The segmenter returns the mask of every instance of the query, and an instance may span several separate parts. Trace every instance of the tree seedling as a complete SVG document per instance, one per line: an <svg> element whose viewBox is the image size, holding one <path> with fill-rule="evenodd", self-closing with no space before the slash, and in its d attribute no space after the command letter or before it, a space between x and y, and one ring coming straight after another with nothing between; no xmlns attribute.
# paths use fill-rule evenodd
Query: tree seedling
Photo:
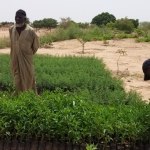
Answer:
<svg viewBox="0 0 150 150"><path fill-rule="evenodd" d="M108 46L109 45L109 41L105 40L103 40L103 42L104 46Z"/></svg>
<svg viewBox="0 0 150 150"><path fill-rule="evenodd" d="M88 145L90 144L86 144L86 150L97 150L97 146L93 144Z"/></svg>
<svg viewBox="0 0 150 150"><path fill-rule="evenodd" d="M122 49L119 49L115 52L120 54L119 55L119 56L117 60L117 76L119 73L119 61L122 54L124 56L128 54L127 53L126 51Z"/></svg>
<svg viewBox="0 0 150 150"><path fill-rule="evenodd" d="M84 46L86 42L86 39L82 38L77 38L77 39L82 45L82 54L84 54Z"/></svg>

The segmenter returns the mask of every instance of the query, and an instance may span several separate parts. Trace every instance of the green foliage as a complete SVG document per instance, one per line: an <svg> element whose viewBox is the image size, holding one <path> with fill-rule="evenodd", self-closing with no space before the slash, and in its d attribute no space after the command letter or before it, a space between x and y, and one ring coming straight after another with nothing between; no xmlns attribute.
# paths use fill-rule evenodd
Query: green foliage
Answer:
<svg viewBox="0 0 150 150"><path fill-rule="evenodd" d="M30 24L30 22L29 18L26 18L26 24Z"/></svg>
<svg viewBox="0 0 150 150"><path fill-rule="evenodd" d="M7 22L2 22L0 23L2 26L9 25L10 26L14 24L13 22L9 22L5 21Z"/></svg>
<svg viewBox="0 0 150 150"><path fill-rule="evenodd" d="M115 23L114 22L110 22L106 24L107 27L111 29L115 29Z"/></svg>
<svg viewBox="0 0 150 150"><path fill-rule="evenodd" d="M91 100L100 104L103 104L114 103L114 101L118 102L122 101L123 103L127 103L129 100L126 99L125 92L122 86L122 81L119 80L111 76L110 72L104 69L105 65L101 62L103 61L94 58L76 57L58 57L46 56L36 55L34 59L36 76L37 86L39 90L46 90L53 91L58 87L64 91L68 91L82 95L86 98L88 98ZM9 87L13 88L13 81L10 70L9 65L9 60L8 55L1 55L0 58L1 62L0 79L0 87L5 87L6 90Z"/></svg>
<svg viewBox="0 0 150 150"><path fill-rule="evenodd" d="M0 138L4 140L10 140L11 138L15 138L21 141L27 139L42 140L43 138L47 140L52 139L76 143L82 143L80 142L88 143L88 148L95 148L90 144L96 141L103 142L105 146L109 143L135 144L138 141L148 141L150 133L150 104L141 101L141 98L133 90L128 93L125 93L121 81L111 76L109 71L105 70L105 66L102 61L94 58L86 57L66 57L39 56L35 55L35 66L36 78L38 86L38 89L44 89L40 96L35 95L32 91L22 93L17 97L10 97L9 92L0 92ZM8 69L9 59L9 55L0 55L1 64L0 77L0 85L7 87L12 86L13 84L9 68Z"/></svg>
<svg viewBox="0 0 150 150"><path fill-rule="evenodd" d="M136 19L130 19L129 18L130 22L131 20L134 26L134 28L138 28L139 24L139 20L138 19L134 20Z"/></svg>
<svg viewBox="0 0 150 150"><path fill-rule="evenodd" d="M60 28L56 28L58 29L54 32L49 34L43 35L45 36L40 37L40 42L41 46L45 44L51 44L53 42L67 40L71 39L75 39L84 33L83 32L80 28L79 28L73 25L67 28L68 29Z"/></svg>
<svg viewBox="0 0 150 150"><path fill-rule="evenodd" d="M50 34L45 34L47 35L41 36L39 37L40 47L43 47L46 43L48 45L52 45L52 39Z"/></svg>
<svg viewBox="0 0 150 150"><path fill-rule="evenodd" d="M98 15L93 18L91 24L96 24L98 26L105 25L110 22L115 22L116 20L115 16L111 14L108 13L108 12L104 12Z"/></svg>
<svg viewBox="0 0 150 150"><path fill-rule="evenodd" d="M61 22L59 23L59 27L65 29L66 29L71 26L74 25L75 27L76 23L71 20L72 19L68 17L66 18L61 18Z"/></svg>
<svg viewBox="0 0 150 150"><path fill-rule="evenodd" d="M53 42L68 40L73 39L77 39L79 38L87 42L87 41L106 40L110 40L116 38L137 38L140 36L144 36L146 35L143 29L141 28L137 28L134 33L129 34L129 31L126 30L129 30L125 27L128 25L123 26L123 31L118 30L113 26L116 24L111 22L104 26L99 27L95 25L90 25L87 29L79 28L77 24L72 21L70 21L69 25L62 27L60 27L60 26L56 28L55 32L47 33L46 34L39 37L40 43L40 47L43 47L50 48ZM10 47L10 42L9 38L1 38L0 41L0 48ZM36 21L33 23L38 24L37 27L43 27L43 21ZM128 21L133 25L130 20ZM118 21L117 19L116 23ZM116 33L118 34L115 34Z"/></svg>
<svg viewBox="0 0 150 150"><path fill-rule="evenodd" d="M86 144L86 150L97 150L97 147L93 144Z"/></svg>
<svg viewBox="0 0 150 150"><path fill-rule="evenodd" d="M34 28L42 28L43 27L43 23L42 20L35 20L32 25L33 25Z"/></svg>
<svg viewBox="0 0 150 150"><path fill-rule="evenodd" d="M138 38L134 41L139 42L150 42L150 36L149 37L145 37L141 38L143 37L139 38Z"/></svg>
<svg viewBox="0 0 150 150"><path fill-rule="evenodd" d="M3 37L5 38L0 38L0 49L3 49L7 47L10 47L10 39L7 37Z"/></svg>
<svg viewBox="0 0 150 150"><path fill-rule="evenodd" d="M66 31L69 37L69 39L76 39L78 37L83 35L83 30L74 25L73 25L69 27L68 27L67 31Z"/></svg>
<svg viewBox="0 0 150 150"><path fill-rule="evenodd" d="M10 56L6 55L1 54L0 57L1 62L0 69L1 67L0 74L0 90L6 90L10 89L13 90L13 81L10 70L9 57Z"/></svg>
<svg viewBox="0 0 150 150"><path fill-rule="evenodd" d="M134 33L135 32L139 38L141 36L145 36L145 35L144 31L140 28L136 28L138 29L135 29Z"/></svg>
<svg viewBox="0 0 150 150"><path fill-rule="evenodd" d="M148 36L150 36L149 34L150 30L150 22L141 22L139 26L145 33L146 38Z"/></svg>
<svg viewBox="0 0 150 150"><path fill-rule="evenodd" d="M140 22L140 23L139 27L144 30L150 30L150 22Z"/></svg>
<svg viewBox="0 0 150 150"><path fill-rule="evenodd" d="M77 23L78 27L84 29L90 28L88 27L90 26L89 23L85 22L85 23L78 22L80 23Z"/></svg>
<svg viewBox="0 0 150 150"><path fill-rule="evenodd" d="M49 18L45 18L42 20L36 20L33 22L33 26L36 28L51 28L49 29L53 28L56 28L58 23L57 22L55 19Z"/></svg>
<svg viewBox="0 0 150 150"><path fill-rule="evenodd" d="M45 140L53 139L75 143L85 142L89 144L85 146L90 150L97 148L92 143L96 141L102 142L106 145L111 142L112 143L133 144L137 141L145 141L149 140L150 130L149 131L150 121L149 123L150 115L150 105L146 104L143 102L136 102L134 99L130 104L126 105L119 103L119 105L110 105L104 106L95 104L87 99L88 100L84 100L82 96L65 92L65 93L58 89L53 92L44 91L41 96L37 96L32 92L21 93L18 97L10 97L8 93L0 92L0 137L4 140L8 140L12 138L22 141L26 139L36 139L34 140L42 139L43 136Z"/></svg>
<svg viewBox="0 0 150 150"><path fill-rule="evenodd" d="M130 33L134 31L134 25L132 21L130 19L126 18L124 18L116 20L115 25L115 27L119 30L124 31L126 33Z"/></svg>
<svg viewBox="0 0 150 150"><path fill-rule="evenodd" d="M62 28L58 28L54 33L50 35L53 42L59 41L68 40L69 38L69 36L67 30L66 30Z"/></svg>

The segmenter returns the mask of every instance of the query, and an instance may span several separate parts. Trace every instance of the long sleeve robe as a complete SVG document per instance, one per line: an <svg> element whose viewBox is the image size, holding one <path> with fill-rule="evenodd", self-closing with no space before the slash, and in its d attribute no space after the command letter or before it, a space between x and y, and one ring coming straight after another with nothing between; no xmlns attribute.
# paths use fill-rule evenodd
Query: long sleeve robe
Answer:
<svg viewBox="0 0 150 150"><path fill-rule="evenodd" d="M15 25L9 28L10 35L11 46L10 57L10 62L12 74L14 78L14 83L16 87L16 92L23 91L33 90L36 91L36 88L34 71L33 56L37 51L39 47L39 42L38 37L34 31L33 28L28 25L26 25L26 28L22 31L20 35L18 33L16 29Z"/></svg>

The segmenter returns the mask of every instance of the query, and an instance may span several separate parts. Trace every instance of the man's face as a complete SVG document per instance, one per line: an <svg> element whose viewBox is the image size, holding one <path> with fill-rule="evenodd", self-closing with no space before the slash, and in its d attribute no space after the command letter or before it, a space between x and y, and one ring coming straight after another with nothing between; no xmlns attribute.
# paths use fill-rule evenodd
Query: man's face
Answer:
<svg viewBox="0 0 150 150"><path fill-rule="evenodd" d="M17 13L15 17L16 24L19 24L17 25L25 23L26 17L23 15L19 13Z"/></svg>
<svg viewBox="0 0 150 150"><path fill-rule="evenodd" d="M150 66L148 66L146 70L146 74L149 78L150 76Z"/></svg>

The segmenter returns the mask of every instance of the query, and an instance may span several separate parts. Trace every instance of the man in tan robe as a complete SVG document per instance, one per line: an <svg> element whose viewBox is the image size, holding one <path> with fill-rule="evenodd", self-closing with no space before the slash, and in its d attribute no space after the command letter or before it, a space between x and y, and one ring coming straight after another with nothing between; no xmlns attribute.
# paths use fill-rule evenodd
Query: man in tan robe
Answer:
<svg viewBox="0 0 150 150"><path fill-rule="evenodd" d="M14 82L16 89L16 90L13 94L13 96L18 95L19 91L20 92L31 90L34 90L36 93L36 85L34 72L33 57L33 56L37 51L39 47L39 41L37 36L32 27L31 27L25 23L26 21L26 12L22 10L18 10L16 13L15 20L16 21L15 25L11 26L9 30L10 34L11 45L10 58L10 62L12 74L14 78Z"/></svg>

